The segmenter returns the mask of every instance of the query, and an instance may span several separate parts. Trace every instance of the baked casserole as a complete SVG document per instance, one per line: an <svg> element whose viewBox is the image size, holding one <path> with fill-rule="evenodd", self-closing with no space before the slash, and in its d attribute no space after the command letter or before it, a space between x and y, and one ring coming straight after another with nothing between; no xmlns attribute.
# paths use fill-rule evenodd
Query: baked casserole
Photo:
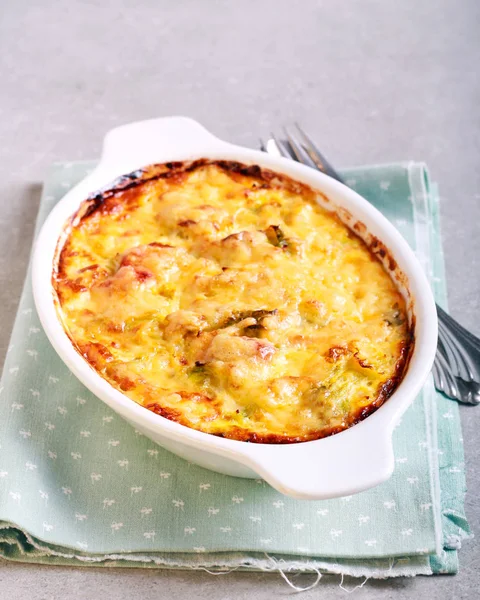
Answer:
<svg viewBox="0 0 480 600"><path fill-rule="evenodd" d="M405 370L413 341L404 299L377 255L384 257L386 249L369 246L342 222L334 210L324 209L317 201L319 193L287 177L255 166L206 159L193 162L155 164L116 181L111 188L85 200L69 224L58 246L53 278L59 316L75 348L103 378L136 402L159 415L204 432L242 441L273 443L301 442L321 438L344 430L370 414L393 393Z"/></svg>

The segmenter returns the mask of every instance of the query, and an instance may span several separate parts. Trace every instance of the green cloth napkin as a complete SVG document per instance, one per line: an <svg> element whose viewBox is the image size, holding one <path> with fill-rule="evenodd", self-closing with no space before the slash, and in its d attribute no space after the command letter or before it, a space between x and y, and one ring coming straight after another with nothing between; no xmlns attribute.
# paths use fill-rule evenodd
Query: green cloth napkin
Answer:
<svg viewBox="0 0 480 600"><path fill-rule="evenodd" d="M316 570L370 577L376 577L457 572L457 550L469 531L464 512L465 487L462 438L457 404L436 393L430 380L394 432L396 470L388 482L358 495L325 501L299 501L281 495L261 480L235 479L208 471L174 456L141 435L83 387L58 358L44 334L34 308L29 272L25 283L0 386L0 555L11 560L57 564L227 569ZM374 204L397 226L416 252L432 282L438 301L445 306L446 298L436 187L429 185L426 167L416 162L350 169L344 172L348 184ZM63 194L85 176L95 163L56 163L47 177L36 229Z"/></svg>

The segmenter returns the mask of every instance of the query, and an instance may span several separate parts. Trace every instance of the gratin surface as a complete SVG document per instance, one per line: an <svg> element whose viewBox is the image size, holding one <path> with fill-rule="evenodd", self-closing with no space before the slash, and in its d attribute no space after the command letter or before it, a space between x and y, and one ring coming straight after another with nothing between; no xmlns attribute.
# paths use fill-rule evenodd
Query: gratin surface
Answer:
<svg viewBox="0 0 480 600"><path fill-rule="evenodd" d="M235 439L262 442L295 442L319 438L343 430L369 414L391 394L403 373L410 341L404 301L385 270L364 243L333 214L317 205L312 189L267 171L226 162L197 161L153 166L122 180L116 187L84 202L68 229L53 277L61 319L74 345L99 374L134 401L163 416L202 431Z"/></svg>

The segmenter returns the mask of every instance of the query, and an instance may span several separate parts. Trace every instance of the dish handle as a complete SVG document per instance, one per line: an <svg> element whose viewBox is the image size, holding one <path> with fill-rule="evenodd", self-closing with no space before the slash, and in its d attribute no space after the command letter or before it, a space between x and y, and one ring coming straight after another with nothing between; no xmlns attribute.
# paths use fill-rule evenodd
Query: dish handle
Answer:
<svg viewBox="0 0 480 600"><path fill-rule="evenodd" d="M99 170L124 174L146 165L165 161L186 160L192 157L198 157L201 153L217 150L224 150L231 145L217 138L194 120L184 116L173 116L130 123L111 130L107 133L104 139L101 160L98 167Z"/></svg>
<svg viewBox="0 0 480 600"><path fill-rule="evenodd" d="M249 466L273 487L285 495L302 499L319 500L350 495L373 487L387 480L393 472L394 460L391 431L379 433L371 428L366 421L351 429L327 438L311 442L271 446L265 445L257 449L250 455Z"/></svg>

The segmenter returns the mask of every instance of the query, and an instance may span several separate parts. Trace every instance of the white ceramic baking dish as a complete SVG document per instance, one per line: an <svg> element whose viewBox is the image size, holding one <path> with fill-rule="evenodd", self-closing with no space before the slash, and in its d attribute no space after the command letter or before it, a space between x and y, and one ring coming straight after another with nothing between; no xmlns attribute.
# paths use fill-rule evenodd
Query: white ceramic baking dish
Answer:
<svg viewBox="0 0 480 600"><path fill-rule="evenodd" d="M261 477L280 492L297 498L324 499L356 493L385 481L393 471L392 431L401 416L417 395L430 371L435 353L437 337L437 322L434 300L426 278L411 249L394 227L371 205L352 190L319 172L292 161L227 143L215 137L193 120L181 116L132 123L112 130L105 137L101 160L95 170L74 188L56 205L43 226L36 242L33 260L33 289L38 314L49 339L63 361L86 387L144 434L173 453L211 470L238 477ZM393 275L408 301L410 317L415 323L415 345L407 371L400 385L384 405L363 421L343 432L321 440L285 445L257 444L225 439L191 429L159 416L135 403L98 375L73 347L58 317L51 282L56 246L67 221L87 196L109 184L118 177L153 163L204 158L237 160L247 164L256 164L287 175L320 191L329 199L329 208L338 207L341 218L351 225L358 220L366 226L362 236L374 236L384 244L394 258L397 266Z"/></svg>

